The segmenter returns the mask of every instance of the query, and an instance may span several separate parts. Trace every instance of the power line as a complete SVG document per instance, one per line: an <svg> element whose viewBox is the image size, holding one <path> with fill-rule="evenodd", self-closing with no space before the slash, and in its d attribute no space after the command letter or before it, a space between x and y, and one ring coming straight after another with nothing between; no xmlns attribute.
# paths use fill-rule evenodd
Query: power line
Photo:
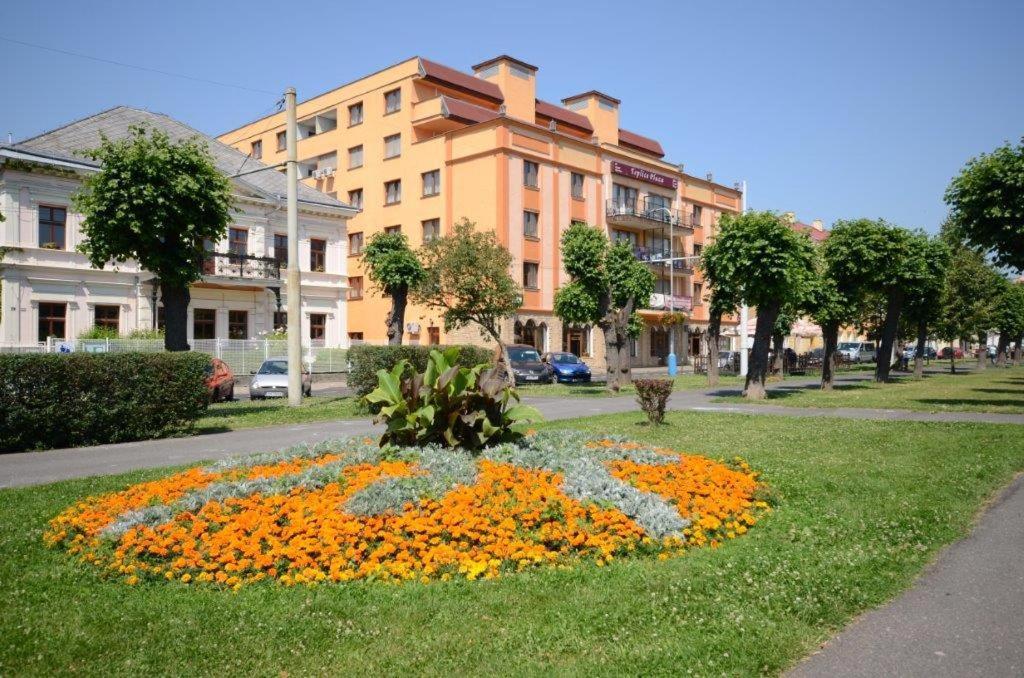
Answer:
<svg viewBox="0 0 1024 678"><path fill-rule="evenodd" d="M88 55L52 47L0 36L0 40L20 45L60 54L107 64L173 77L220 86L264 94L276 95L280 93L245 86L228 83L137 65Z"/></svg>

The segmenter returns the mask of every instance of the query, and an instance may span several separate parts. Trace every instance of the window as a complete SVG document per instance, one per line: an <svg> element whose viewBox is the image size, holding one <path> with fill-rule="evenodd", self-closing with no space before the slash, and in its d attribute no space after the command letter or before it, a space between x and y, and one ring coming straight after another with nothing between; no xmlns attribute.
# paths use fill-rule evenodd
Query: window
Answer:
<svg viewBox="0 0 1024 678"><path fill-rule="evenodd" d="M698 243L693 243L693 256L697 257L701 256L702 252L702 244Z"/></svg>
<svg viewBox="0 0 1024 678"><path fill-rule="evenodd" d="M119 323L120 307L116 305L96 305L94 308L94 325L112 330L116 334L119 329Z"/></svg>
<svg viewBox="0 0 1024 678"><path fill-rule="evenodd" d="M395 113L401 109L401 89L395 89L384 93L385 101L385 114Z"/></svg>
<svg viewBox="0 0 1024 678"><path fill-rule="evenodd" d="M440 219L430 219L422 222L423 242L428 242L440 237Z"/></svg>
<svg viewBox="0 0 1024 678"><path fill-rule="evenodd" d="M325 339L326 331L326 314L318 313L310 314L310 340L321 340Z"/></svg>
<svg viewBox="0 0 1024 678"><path fill-rule="evenodd" d="M693 283L693 297L692 302L694 306L702 305L703 287L702 283Z"/></svg>
<svg viewBox="0 0 1024 678"><path fill-rule="evenodd" d="M193 310L193 338L197 340L204 339L212 339L216 338L216 313L214 309L205 309L197 308Z"/></svg>
<svg viewBox="0 0 1024 678"><path fill-rule="evenodd" d="M286 267L288 262L288 238L287 234L274 234L273 246L274 250L274 258L281 267Z"/></svg>
<svg viewBox="0 0 1024 678"><path fill-rule="evenodd" d="M579 328L567 326L563 326L563 335L562 350L572 353L577 356L582 357L590 357L590 333L589 328Z"/></svg>
<svg viewBox="0 0 1024 678"><path fill-rule="evenodd" d="M349 277L349 284L348 299L352 300L361 299L363 296L363 278L360 276Z"/></svg>
<svg viewBox="0 0 1024 678"><path fill-rule="evenodd" d="M422 174L423 186L423 197L438 195L440 192L440 174L439 170L433 170Z"/></svg>
<svg viewBox="0 0 1024 678"><path fill-rule="evenodd" d="M326 240L313 238L310 241L310 270L316 272L324 272L326 269Z"/></svg>
<svg viewBox="0 0 1024 678"><path fill-rule="evenodd" d="M573 172L571 175L571 196L576 199L584 199L584 175L582 174Z"/></svg>
<svg viewBox="0 0 1024 678"><path fill-rule="evenodd" d="M356 255L361 254L363 247L363 232L357 232L348 234L349 250L349 255Z"/></svg>
<svg viewBox="0 0 1024 678"><path fill-rule="evenodd" d="M428 345L440 345L440 328L436 326L428 327Z"/></svg>
<svg viewBox="0 0 1024 678"><path fill-rule="evenodd" d="M693 225L698 226L701 224L702 214L702 206L698 205L693 205L691 218Z"/></svg>
<svg viewBox="0 0 1024 678"><path fill-rule="evenodd" d="M393 226L389 226L384 228L384 232L388 234L401 234L401 225L395 225Z"/></svg>
<svg viewBox="0 0 1024 678"><path fill-rule="evenodd" d="M349 169L353 169L361 167L363 164L363 149L362 144L348 149L349 161Z"/></svg>
<svg viewBox="0 0 1024 678"><path fill-rule="evenodd" d="M349 127L361 124L363 121L363 104L360 100L360 102L353 104L348 107L349 115Z"/></svg>
<svg viewBox="0 0 1024 678"><path fill-rule="evenodd" d="M350 341L354 342L358 341L359 342L363 341L363 336L364 338L363 332L349 332L348 337Z"/></svg>
<svg viewBox="0 0 1024 678"><path fill-rule="evenodd" d="M250 154L253 159L258 160L262 159L262 140L257 140L251 143L251 152Z"/></svg>
<svg viewBox="0 0 1024 678"><path fill-rule="evenodd" d="M38 306L39 317L38 328L38 342L45 342L49 337L53 337L62 339L66 338L66 303L45 303L41 302Z"/></svg>
<svg viewBox="0 0 1024 678"><path fill-rule="evenodd" d="M386 205L396 204L401 201L401 180L394 180L385 182Z"/></svg>
<svg viewBox="0 0 1024 678"><path fill-rule="evenodd" d="M248 230L241 228L229 228L229 241L228 248L230 253L236 255L243 255L247 254L247 250Z"/></svg>
<svg viewBox="0 0 1024 678"><path fill-rule="evenodd" d="M538 224L539 216L537 212L529 211L528 210L523 212L523 232L525 237L531 238L535 238L539 237L539 233Z"/></svg>
<svg viewBox="0 0 1024 678"><path fill-rule="evenodd" d="M243 310L230 310L228 316L228 335L229 339L248 339L248 312Z"/></svg>
<svg viewBox="0 0 1024 678"><path fill-rule="evenodd" d="M40 205L38 210L39 220L38 234L40 247L51 249L58 249L62 250L66 248L66 208Z"/></svg>
<svg viewBox="0 0 1024 678"><path fill-rule="evenodd" d="M529 161L524 161L523 170L523 182L525 187L537 188L539 185L539 167L537 163Z"/></svg>
<svg viewBox="0 0 1024 678"><path fill-rule="evenodd" d="M637 189L617 184L613 184L613 204L620 209L635 210L638 196Z"/></svg>
<svg viewBox="0 0 1024 678"><path fill-rule="evenodd" d="M275 311L273 314L273 329L276 331L287 331L288 320L287 319L287 311Z"/></svg>
<svg viewBox="0 0 1024 678"><path fill-rule="evenodd" d="M363 203L363 189L355 189L348 192L348 201L351 206L358 209L362 209Z"/></svg>
<svg viewBox="0 0 1024 678"><path fill-rule="evenodd" d="M539 264L535 262L524 262L523 267L523 286L527 289L538 289L539 285Z"/></svg>
<svg viewBox="0 0 1024 678"><path fill-rule="evenodd" d="M286 131L279 131L276 136L277 144L277 150L282 151L286 150L287 144Z"/></svg>
<svg viewBox="0 0 1024 678"><path fill-rule="evenodd" d="M401 134L395 134L384 137L384 159L388 159L400 156L401 154Z"/></svg>

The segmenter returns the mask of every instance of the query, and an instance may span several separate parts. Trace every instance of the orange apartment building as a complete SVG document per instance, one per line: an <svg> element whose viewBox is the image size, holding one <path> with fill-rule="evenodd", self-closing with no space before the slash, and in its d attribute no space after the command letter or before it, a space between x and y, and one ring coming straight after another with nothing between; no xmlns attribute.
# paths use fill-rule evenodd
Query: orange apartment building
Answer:
<svg viewBox="0 0 1024 678"><path fill-rule="evenodd" d="M662 365L668 352L669 331L662 321L669 307L688 315L676 338L679 360L703 350L708 311L700 275L688 261L667 262L670 234L674 235L675 257L697 255L723 212L741 210L741 191L684 173L682 166L665 161L662 147L656 140L619 127L619 99L591 90L551 104L536 97L537 67L505 55L474 65L473 76L417 56L298 104L300 176L312 186L362 210L348 222L348 334L350 341L385 342L385 317L391 302L371 287L359 254L374 232L400 229L414 247L447 232L463 217L494 233L514 256L513 274L524 286L524 305L504 330L508 341L529 343L543 350L570 350L595 362L603 362L603 343L595 327L565 327L552 312L555 291L568 279L561 265L560 235L572 222L581 221L605 230L612 239L626 239L657 276L657 290L642 313L647 327L633 348L636 365ZM218 139L271 165L285 160L283 111L221 135ZM438 312L411 305L407 311L404 343L482 342L475 327L446 334ZM723 332L736 336L735 320Z"/></svg>

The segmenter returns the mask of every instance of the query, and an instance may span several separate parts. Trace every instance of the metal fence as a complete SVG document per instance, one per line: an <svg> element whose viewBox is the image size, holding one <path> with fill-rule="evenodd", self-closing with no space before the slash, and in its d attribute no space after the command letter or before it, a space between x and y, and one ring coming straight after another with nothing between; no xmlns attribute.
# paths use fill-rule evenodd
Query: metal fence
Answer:
<svg viewBox="0 0 1024 678"><path fill-rule="evenodd" d="M223 360L236 375L245 375L259 368L264 359L287 356L287 340L254 339L250 340L211 339L207 340L193 340L191 344L192 350L205 353ZM149 340L120 338L116 339L64 339L50 338L47 342L31 345L0 345L0 353L66 353L79 352L100 353L159 352L164 350L164 343L162 339ZM314 373L337 373L349 371L348 350L314 345L303 346L303 359Z"/></svg>

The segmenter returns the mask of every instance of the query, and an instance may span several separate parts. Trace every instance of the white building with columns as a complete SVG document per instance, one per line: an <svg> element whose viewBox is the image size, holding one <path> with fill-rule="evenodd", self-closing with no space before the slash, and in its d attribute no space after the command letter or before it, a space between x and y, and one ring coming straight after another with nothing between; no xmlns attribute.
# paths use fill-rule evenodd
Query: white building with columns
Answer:
<svg viewBox="0 0 1024 678"><path fill-rule="evenodd" d="M100 169L82 153L99 145L101 134L113 139L128 136L131 126L141 124L166 132L173 139L198 137L206 143L218 169L231 178L236 211L224 241L210 244L201 279L192 286L188 322L189 339L255 339L284 324L287 292L284 270L287 260L286 177L277 169L248 173L265 167L256 160L164 115L126 107L117 107L12 145L0 145L0 243L0 344L28 346L51 338L72 339L96 325L114 328L121 335L162 325L158 280L134 261L95 269L76 248L82 241L81 216L73 212L71 198L85 175ZM348 286L346 221L359 211L309 186L299 183L299 258L301 271L303 344L342 347L348 346L346 303Z"/></svg>

